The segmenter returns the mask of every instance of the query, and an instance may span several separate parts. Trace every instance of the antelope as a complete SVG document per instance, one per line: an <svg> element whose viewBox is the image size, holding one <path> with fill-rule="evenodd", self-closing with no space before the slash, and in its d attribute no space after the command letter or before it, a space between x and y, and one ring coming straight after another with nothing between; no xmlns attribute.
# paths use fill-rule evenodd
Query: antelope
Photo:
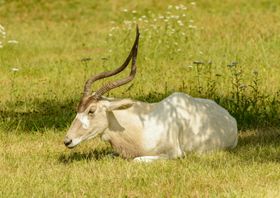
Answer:
<svg viewBox="0 0 280 198"><path fill-rule="evenodd" d="M136 37L132 48L128 56L122 65L114 70L103 72L93 76L86 81L83 94L78 106L77 114L70 127L64 140L65 147L72 148L84 141L99 136L104 140L109 142L116 153L126 159L132 159L147 162L159 159L171 159L183 157L188 152L192 152L203 153L216 150L235 148L238 141L236 120L230 115L228 111L210 99L194 98L188 94L175 92L158 103L147 103L130 99L115 99L102 96L109 91L128 83L134 79L136 72L136 63L140 33L137 25L136 32ZM95 92L91 93L91 87L94 82L98 80L113 76L121 72L126 68L131 60L131 70L129 75L125 78L107 83Z"/></svg>

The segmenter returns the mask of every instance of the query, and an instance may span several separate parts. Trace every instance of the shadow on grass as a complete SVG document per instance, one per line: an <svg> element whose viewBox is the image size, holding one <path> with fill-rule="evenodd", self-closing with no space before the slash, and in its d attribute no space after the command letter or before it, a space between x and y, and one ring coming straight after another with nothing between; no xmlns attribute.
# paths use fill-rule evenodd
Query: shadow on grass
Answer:
<svg viewBox="0 0 280 198"><path fill-rule="evenodd" d="M76 103L72 100L63 101L51 100L39 101L41 100L36 100L31 103L27 102L18 101L12 104L8 104L4 107L0 107L0 128L6 131L15 131L13 130L28 132L42 132L49 129L59 130L63 130L70 125L71 122L75 115L75 107Z"/></svg>
<svg viewBox="0 0 280 198"><path fill-rule="evenodd" d="M104 148L102 149L98 149L92 150L85 152L73 152L69 154L61 154L58 159L59 162L65 164L69 164L75 161L82 161L101 160L107 158L114 158L118 156L118 155L111 150L107 148L108 149Z"/></svg>
<svg viewBox="0 0 280 198"><path fill-rule="evenodd" d="M280 129L274 128L267 128L265 129L260 129L250 130L243 132L242 131L239 135L239 141L237 147L229 152L233 154L243 161L250 163L258 162L259 163L275 162L280 163Z"/></svg>
<svg viewBox="0 0 280 198"><path fill-rule="evenodd" d="M0 127L6 131L15 130L30 132L46 130L48 129L63 130L69 126L76 113L75 108L79 101L78 97L74 99L64 101L56 100L43 100L45 101L36 100L29 102L19 101L0 107ZM270 126L279 127L280 125L280 101L279 103L273 100L265 103L255 103L250 100L252 99L243 97L242 101L238 104L230 98L222 98L216 95L207 98L213 99L219 104L225 108L236 118L239 129L249 129L261 127L272 127ZM158 102L172 93L171 91L166 91L166 93L160 93L152 92L146 95L139 93L131 98L146 102Z"/></svg>

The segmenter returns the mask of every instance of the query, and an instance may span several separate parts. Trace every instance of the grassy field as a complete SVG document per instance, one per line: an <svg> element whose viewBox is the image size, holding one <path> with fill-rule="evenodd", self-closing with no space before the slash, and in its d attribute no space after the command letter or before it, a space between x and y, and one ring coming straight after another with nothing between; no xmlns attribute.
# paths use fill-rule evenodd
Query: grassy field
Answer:
<svg viewBox="0 0 280 198"><path fill-rule="evenodd" d="M245 197L280 197L280 82L279 78L280 68L280 6L277 0L227 0L222 2L217 0L185 1L174 0L166 1L131 1L127 0L115 1L78 1L0 0L0 180L0 197ZM133 83L111 91L110 96L123 98L127 97L149 102L158 101L174 91L181 91L197 97L210 98L226 108L238 120L239 134L239 143L236 149L203 155L189 154L183 159L156 162L151 164L141 164L111 156L111 147L97 138L84 143L71 151L64 147L63 141L66 131L75 115L75 108L80 98L85 80L92 74L116 67L121 64L129 51L135 36L135 23L139 24L141 34L138 61L138 72ZM95 84L95 89L107 80ZM127 75L128 71L119 76Z"/></svg>

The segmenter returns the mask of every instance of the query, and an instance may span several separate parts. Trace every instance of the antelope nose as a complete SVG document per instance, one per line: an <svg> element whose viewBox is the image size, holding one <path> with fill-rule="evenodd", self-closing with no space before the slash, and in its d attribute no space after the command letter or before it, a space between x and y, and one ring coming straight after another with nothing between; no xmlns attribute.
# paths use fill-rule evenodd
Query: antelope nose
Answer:
<svg viewBox="0 0 280 198"><path fill-rule="evenodd" d="M65 147L66 145L67 147L72 143L72 139L69 139L67 136L64 140Z"/></svg>

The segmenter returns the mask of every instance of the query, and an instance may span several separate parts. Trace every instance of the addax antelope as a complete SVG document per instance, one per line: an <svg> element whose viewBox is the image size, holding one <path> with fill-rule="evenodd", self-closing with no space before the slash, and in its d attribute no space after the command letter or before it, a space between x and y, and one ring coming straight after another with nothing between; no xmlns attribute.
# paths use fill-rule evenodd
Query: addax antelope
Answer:
<svg viewBox="0 0 280 198"><path fill-rule="evenodd" d="M185 153L192 151L201 153L221 149L234 148L238 141L236 120L222 107L211 100L198 98L194 98L184 93L174 93L157 103L148 103L137 101L130 99L114 99L102 96L108 91L123 85L132 81L136 73L136 63L139 38L140 34L137 26L136 33L136 38L129 54L125 61L121 66L114 70L100 73L89 78L85 84L84 88L84 92L79 104L77 114L70 127L65 138L64 143L68 148L72 148L83 141L100 136L111 144L114 150L124 158L133 158L140 161L149 161L163 158L168 159L183 157ZM91 93L91 86L95 81L118 74L126 68L131 60L131 71L128 77L108 83L103 86L95 92Z"/></svg>

